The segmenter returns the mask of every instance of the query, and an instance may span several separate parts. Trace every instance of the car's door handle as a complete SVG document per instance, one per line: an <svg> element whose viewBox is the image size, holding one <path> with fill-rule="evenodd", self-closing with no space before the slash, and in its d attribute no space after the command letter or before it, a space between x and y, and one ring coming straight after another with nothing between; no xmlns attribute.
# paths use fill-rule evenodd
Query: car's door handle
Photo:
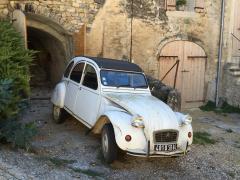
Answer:
<svg viewBox="0 0 240 180"><path fill-rule="evenodd" d="M189 72L191 71L183 70L180 72Z"/></svg>

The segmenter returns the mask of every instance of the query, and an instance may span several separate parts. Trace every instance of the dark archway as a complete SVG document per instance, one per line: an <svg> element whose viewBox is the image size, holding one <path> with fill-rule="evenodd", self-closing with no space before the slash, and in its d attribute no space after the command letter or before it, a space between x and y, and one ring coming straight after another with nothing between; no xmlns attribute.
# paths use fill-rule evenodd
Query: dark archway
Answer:
<svg viewBox="0 0 240 180"><path fill-rule="evenodd" d="M28 48L37 51L33 65L30 70L32 74L31 82L31 86L43 87L46 86L51 87L55 85L61 78L66 65L73 55L73 39L72 34L63 28L63 26L52 20L46 17L41 16L36 14L25 13L26 19L26 27L27 31L26 34L27 38Z"/></svg>
<svg viewBox="0 0 240 180"><path fill-rule="evenodd" d="M33 86L50 86L56 84L60 79L62 75L62 73L65 67L66 56L63 44L57 39L55 37L48 33L32 27L28 27L27 30L28 48L37 51L33 64L31 68L31 73L32 77L30 82L32 87Z"/></svg>

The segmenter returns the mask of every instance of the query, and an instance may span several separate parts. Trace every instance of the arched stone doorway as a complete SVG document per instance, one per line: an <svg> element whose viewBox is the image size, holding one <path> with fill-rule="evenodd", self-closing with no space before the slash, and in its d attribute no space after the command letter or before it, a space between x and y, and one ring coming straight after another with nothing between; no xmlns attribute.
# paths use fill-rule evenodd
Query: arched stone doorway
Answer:
<svg viewBox="0 0 240 180"><path fill-rule="evenodd" d="M204 103L205 99L205 74L206 62L207 58L204 50L198 45L189 41L185 41L180 40L174 41L168 43L161 49L159 59L159 71L158 75L160 80L164 83L170 86L175 86L176 89L181 92L182 104L181 102L182 108L188 108L199 107Z"/></svg>
<svg viewBox="0 0 240 180"><path fill-rule="evenodd" d="M29 49L37 51L32 65L30 70L31 74L31 79L30 83L32 87L38 86L42 87L47 86L53 86L60 80L65 67L67 63L73 55L73 39L72 34L68 33L62 26L48 18L38 15L30 13L24 13L19 10L14 10L13 15L14 25L19 32L24 36L26 47Z"/></svg>
<svg viewBox="0 0 240 180"><path fill-rule="evenodd" d="M37 51L37 52L34 58L33 64L30 70L31 72L31 80L30 82L31 86L36 86L53 85L59 81L61 77L63 71L65 67L65 64L67 60L66 55L63 44L57 39L55 37L48 33L32 27L28 27L27 29L28 49L34 50Z"/></svg>
<svg viewBox="0 0 240 180"><path fill-rule="evenodd" d="M66 64L72 56L73 52L72 51L72 36L66 31L58 24L54 22L47 18L38 15L32 14L26 14L27 36L27 42L28 48L34 50L38 51L37 53L31 69L32 76L31 83L32 86L41 86L45 84L54 85L60 80Z"/></svg>

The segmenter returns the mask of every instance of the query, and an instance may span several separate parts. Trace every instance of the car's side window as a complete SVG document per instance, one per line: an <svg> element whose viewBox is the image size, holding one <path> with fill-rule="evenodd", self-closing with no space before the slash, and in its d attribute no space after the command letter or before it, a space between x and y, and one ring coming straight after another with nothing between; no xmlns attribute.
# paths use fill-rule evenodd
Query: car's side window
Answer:
<svg viewBox="0 0 240 180"><path fill-rule="evenodd" d="M70 76L70 79L78 83L80 83L84 68L85 63L78 63L73 69Z"/></svg>
<svg viewBox="0 0 240 180"><path fill-rule="evenodd" d="M96 90L98 88L98 84L97 75L95 70L91 65L87 64L85 70L85 74L83 82L83 85L89 88Z"/></svg>
<svg viewBox="0 0 240 180"><path fill-rule="evenodd" d="M64 76L64 77L68 78L70 72L74 64L73 60L68 66L65 71Z"/></svg>

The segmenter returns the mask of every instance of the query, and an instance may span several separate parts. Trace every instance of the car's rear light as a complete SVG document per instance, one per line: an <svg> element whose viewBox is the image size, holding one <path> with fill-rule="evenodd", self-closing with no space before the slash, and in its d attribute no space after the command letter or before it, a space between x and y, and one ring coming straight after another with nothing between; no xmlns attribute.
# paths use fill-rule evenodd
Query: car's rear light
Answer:
<svg viewBox="0 0 240 180"><path fill-rule="evenodd" d="M126 135L125 138L125 140L128 142L132 140L130 139L132 139L130 135Z"/></svg>
<svg viewBox="0 0 240 180"><path fill-rule="evenodd" d="M191 138L192 137L192 133L190 132L188 132L188 137Z"/></svg>

